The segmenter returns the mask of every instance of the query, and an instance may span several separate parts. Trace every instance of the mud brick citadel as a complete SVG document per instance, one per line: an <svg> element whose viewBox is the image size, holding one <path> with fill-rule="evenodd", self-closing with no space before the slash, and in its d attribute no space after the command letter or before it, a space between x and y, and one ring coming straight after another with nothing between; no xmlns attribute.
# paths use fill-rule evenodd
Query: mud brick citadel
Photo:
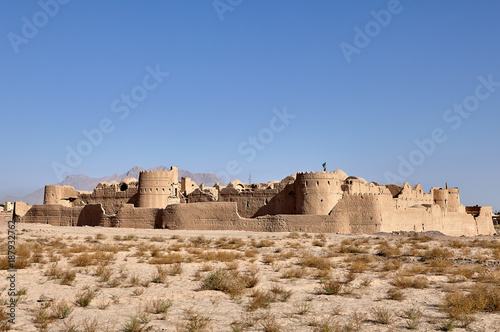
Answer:
<svg viewBox="0 0 500 332"><path fill-rule="evenodd" d="M431 188L429 193L425 193L420 183L412 187L407 183L403 185L381 185L348 175L342 171L296 173L280 181L271 181L267 183L246 184L236 180L223 187L217 184L212 187L197 184L184 176L179 183L177 167L172 167L170 171L141 171L139 179L129 178L117 183L101 183L91 192L78 191L69 186L46 185L45 189L44 204L31 206L16 202L14 215L15 221L30 223L44 223L56 226L90 226L165 229L275 231L333 232L344 233L369 233L399 231L438 231L451 236L491 235L495 233L492 220L492 206L466 207L460 204L459 188Z"/></svg>

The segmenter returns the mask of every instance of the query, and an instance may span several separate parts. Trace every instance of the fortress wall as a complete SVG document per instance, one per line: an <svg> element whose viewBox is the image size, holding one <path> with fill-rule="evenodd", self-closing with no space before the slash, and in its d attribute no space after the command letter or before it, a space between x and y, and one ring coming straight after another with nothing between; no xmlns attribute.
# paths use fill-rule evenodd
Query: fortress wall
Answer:
<svg viewBox="0 0 500 332"><path fill-rule="evenodd" d="M188 196L187 194L186 202L189 203L208 202L212 202L217 201L217 197L211 191L207 192L203 191L198 188L194 189Z"/></svg>
<svg viewBox="0 0 500 332"><path fill-rule="evenodd" d="M238 212L242 217L249 218L254 216L262 207L266 205L279 193L279 189L248 190L238 190L228 187L221 190L219 194L219 202L236 202L237 204Z"/></svg>
<svg viewBox="0 0 500 332"><path fill-rule="evenodd" d="M136 205L138 200L138 187L130 187L123 191L118 190L112 186L106 186L104 187L96 188L93 193L80 195L80 202L74 202L77 204L82 202L85 204L102 204L106 214L115 214L119 210L122 205L127 204L132 204Z"/></svg>
<svg viewBox="0 0 500 332"><path fill-rule="evenodd" d="M478 234L485 235L489 235L496 234L496 231L493 224L492 219L493 215L492 208L491 206L484 206L480 208L480 212L479 215L475 219L477 226Z"/></svg>
<svg viewBox="0 0 500 332"><path fill-rule="evenodd" d="M243 231L276 232L297 231L304 232L337 232L336 224L329 220L329 216L289 215L277 215L252 218L241 218L236 211L238 205L234 202L204 203L169 205L163 212L162 220L164 228L173 229L196 230L226 230Z"/></svg>
<svg viewBox="0 0 500 332"><path fill-rule="evenodd" d="M71 201L64 199L69 197L78 198L80 193L73 188L74 187L69 186L47 185L46 184L44 194L44 204L59 204L65 206L72 206Z"/></svg>
<svg viewBox="0 0 500 332"><path fill-rule="evenodd" d="M104 226L103 220L104 214L104 210L101 204L90 204L83 207L77 221L77 226Z"/></svg>
<svg viewBox="0 0 500 332"><path fill-rule="evenodd" d="M389 202L389 199L392 200L391 195L359 195L355 194L353 195L345 195L331 211L329 220L333 221L336 225L335 227L337 232L344 233L374 233L380 231L382 223L381 206L382 206L381 201L385 200Z"/></svg>
<svg viewBox="0 0 500 332"><path fill-rule="evenodd" d="M296 198L297 194L294 183L286 185L280 192L269 200L268 204L264 205L259 209L250 217L255 217L267 215L288 214L297 214L297 209Z"/></svg>
<svg viewBox="0 0 500 332"><path fill-rule="evenodd" d="M181 191L184 195L188 195L196 189L198 188L198 185L188 177L182 177L181 180Z"/></svg>
<svg viewBox="0 0 500 332"><path fill-rule="evenodd" d="M175 229L202 229L203 222L213 221L216 224L221 222L221 227L225 223L241 219L237 211L237 202L212 202L210 203L178 204L169 205L163 210L162 219L162 228ZM225 228L216 228L220 230Z"/></svg>
<svg viewBox="0 0 500 332"><path fill-rule="evenodd" d="M109 220L110 226L113 226L123 228L138 228L145 229L162 228L162 218L163 210L156 208L135 208L131 205L126 205L115 215L117 216Z"/></svg>
<svg viewBox="0 0 500 332"><path fill-rule="evenodd" d="M13 218L20 217L22 217L28 212L31 207L31 206L26 203L22 202L16 202L14 203Z"/></svg>
<svg viewBox="0 0 500 332"><path fill-rule="evenodd" d="M81 212L84 207L65 207L61 205L33 205L26 213L23 217L16 216L16 222L35 223L42 223L49 224L55 226L76 226Z"/></svg>
<svg viewBox="0 0 500 332"><path fill-rule="evenodd" d="M0 222L7 222L13 220L13 211L0 211Z"/></svg>

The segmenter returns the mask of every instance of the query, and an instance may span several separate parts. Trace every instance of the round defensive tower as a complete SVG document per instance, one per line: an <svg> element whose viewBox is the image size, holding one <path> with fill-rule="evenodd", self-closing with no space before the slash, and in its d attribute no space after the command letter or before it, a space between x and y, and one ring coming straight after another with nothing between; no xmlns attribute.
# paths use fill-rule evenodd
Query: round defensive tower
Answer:
<svg viewBox="0 0 500 332"><path fill-rule="evenodd" d="M168 170L162 171L141 171L139 175L139 191L138 207L159 208L165 208L168 204L169 197L178 196L177 190L178 176L178 169L173 166L169 172Z"/></svg>
<svg viewBox="0 0 500 332"><path fill-rule="evenodd" d="M453 212L457 212L459 211L460 203L459 192L459 188L448 188L448 211Z"/></svg>
<svg viewBox="0 0 500 332"><path fill-rule="evenodd" d="M333 172L309 172L304 173L297 173L297 177L295 182L297 197L297 212L301 214L316 215L328 215L332 209L342 197L341 184L344 182Z"/></svg>
<svg viewBox="0 0 500 332"><path fill-rule="evenodd" d="M44 204L59 204L59 201L61 197L61 187L56 185L47 185L45 186L44 195Z"/></svg>
<svg viewBox="0 0 500 332"><path fill-rule="evenodd" d="M432 188L433 199L434 203L446 209L448 209L448 189L444 188Z"/></svg>

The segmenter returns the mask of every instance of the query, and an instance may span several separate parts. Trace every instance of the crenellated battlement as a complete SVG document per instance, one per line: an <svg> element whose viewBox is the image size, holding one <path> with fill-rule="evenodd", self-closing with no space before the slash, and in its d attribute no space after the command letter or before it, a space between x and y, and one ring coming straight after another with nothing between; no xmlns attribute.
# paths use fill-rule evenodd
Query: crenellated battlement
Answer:
<svg viewBox="0 0 500 332"><path fill-rule="evenodd" d="M173 175L177 175L177 173L178 169L175 167L171 167L171 170L144 170L139 173L140 178L147 178L166 177L170 177Z"/></svg>
<svg viewBox="0 0 500 332"><path fill-rule="evenodd" d="M334 172L327 172L321 171L319 172L301 172L297 173L297 179L331 179L336 178L336 173Z"/></svg>

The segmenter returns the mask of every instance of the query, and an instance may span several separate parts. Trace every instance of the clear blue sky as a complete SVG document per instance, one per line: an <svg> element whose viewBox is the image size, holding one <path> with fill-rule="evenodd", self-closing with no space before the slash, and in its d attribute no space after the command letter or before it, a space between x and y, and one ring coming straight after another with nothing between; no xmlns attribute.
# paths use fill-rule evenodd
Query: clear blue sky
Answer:
<svg viewBox="0 0 500 332"><path fill-rule="evenodd" d="M49 16L36 1L0 1L0 131L2 146L0 196L26 194L49 183L60 182L53 165L61 167L58 175L83 174L97 177L124 172L136 165L146 168L171 164L195 172L221 172L228 168L245 182L251 172L253 183L280 179L297 171L319 171L325 161L329 170L342 169L348 174L387 184L389 172L412 184L421 183L427 191L433 186L459 186L463 204L491 205L500 210L499 148L500 83L500 1L370 1L220 0L217 10L211 1L70 1L55 8L52 1L44 0ZM81 131L98 129L102 120L108 132L91 144ZM66 161L67 148L88 152L89 143L92 151L70 166ZM430 140L436 127L441 131L425 155L414 141ZM399 170L402 160L413 156L412 170ZM467 102L472 111L454 112L453 107ZM296 116L283 122L274 113L283 111ZM134 94L137 102L129 106L121 99ZM162 73L156 80L146 75L157 69ZM485 86L477 77L492 81Z"/></svg>

